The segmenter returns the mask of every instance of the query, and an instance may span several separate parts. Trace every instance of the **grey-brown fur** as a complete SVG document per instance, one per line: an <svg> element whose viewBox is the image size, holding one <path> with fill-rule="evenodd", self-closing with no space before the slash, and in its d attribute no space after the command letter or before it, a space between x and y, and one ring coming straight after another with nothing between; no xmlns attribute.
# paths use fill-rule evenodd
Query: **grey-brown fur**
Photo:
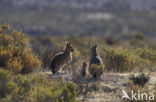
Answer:
<svg viewBox="0 0 156 102"><path fill-rule="evenodd" d="M60 69L61 69L66 65L71 62L72 58L72 53L74 52L74 48L72 46L69 42L66 42L66 48L64 52L63 53L59 53L55 55L50 64L50 68L52 72L52 73L56 73L60 71Z"/></svg>
<svg viewBox="0 0 156 102"><path fill-rule="evenodd" d="M81 71L81 76L84 77L86 76L86 73L87 65L84 61L83 64Z"/></svg>
<svg viewBox="0 0 156 102"><path fill-rule="evenodd" d="M94 77L92 78L98 78L102 75L103 71L103 63L100 57L97 52L97 45L93 45L95 46L91 46L91 55L89 65L90 68L89 69L90 74ZM101 69L97 70L95 69L97 68L93 69L95 68L92 68L92 64L93 65L101 66Z"/></svg>
<svg viewBox="0 0 156 102"><path fill-rule="evenodd" d="M93 45L92 47L91 45L91 55L89 65L94 64L99 65L103 65L103 63L99 55L98 54L97 49L97 45Z"/></svg>

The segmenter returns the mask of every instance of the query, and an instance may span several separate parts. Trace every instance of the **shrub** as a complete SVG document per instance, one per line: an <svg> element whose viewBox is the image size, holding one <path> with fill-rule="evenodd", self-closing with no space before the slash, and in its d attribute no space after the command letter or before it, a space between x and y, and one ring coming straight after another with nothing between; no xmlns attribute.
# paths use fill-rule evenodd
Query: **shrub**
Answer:
<svg viewBox="0 0 156 102"><path fill-rule="evenodd" d="M8 52L10 51L5 50L1 50L0 53L0 67L5 67L9 61L9 60L12 56L12 53Z"/></svg>
<svg viewBox="0 0 156 102"><path fill-rule="evenodd" d="M0 69L0 98L4 98L8 95L12 93L15 88L17 87L15 83L13 81L11 77L8 73L9 72L4 71L6 70Z"/></svg>
<svg viewBox="0 0 156 102"><path fill-rule="evenodd" d="M146 74L142 73L136 76L134 76L134 75L129 78L131 80L132 80L135 85L140 85L138 86L144 87L146 83L148 83L150 79L149 75L144 75Z"/></svg>
<svg viewBox="0 0 156 102"><path fill-rule="evenodd" d="M54 86L52 87L47 87L46 85L46 87L43 85L35 87L35 88L36 89L31 91L31 96L34 100L36 102L58 102L56 101L61 102L74 102L76 101L77 91L76 93L77 87L72 83L68 83L66 84L62 85L64 84Z"/></svg>
<svg viewBox="0 0 156 102"><path fill-rule="evenodd" d="M64 89L63 89L61 97L59 100L59 102L75 102L76 101L77 91L76 92L77 88L74 84L70 83L68 83Z"/></svg>
<svg viewBox="0 0 156 102"><path fill-rule="evenodd" d="M52 88L50 87L39 86L35 88L36 89L30 92L32 93L31 96L35 102L57 102L58 99L60 94L61 94L61 88L56 90L58 91L56 92L57 91L52 91Z"/></svg>
<svg viewBox="0 0 156 102"><path fill-rule="evenodd" d="M94 64L90 65L89 70L89 71L93 78L100 78L100 77L103 73L104 70L103 65L99 65Z"/></svg>
<svg viewBox="0 0 156 102"><path fill-rule="evenodd" d="M47 76L45 75L33 75L31 74L27 75L23 75L19 74L15 76L13 75L11 76L8 72L1 68L0 71L0 101L9 102L15 101L16 102L58 102L75 102L76 100L77 92L77 88L75 84L66 82L62 83L63 82L57 82L52 79L54 78L47 78ZM9 97L6 97L7 96Z"/></svg>
<svg viewBox="0 0 156 102"><path fill-rule="evenodd" d="M136 34L129 39L130 46L131 45L134 47L142 47L147 46L147 45L150 41L146 36L143 35L145 34L139 33ZM148 43L147 43L147 42L148 42Z"/></svg>
<svg viewBox="0 0 156 102"><path fill-rule="evenodd" d="M156 61L156 50L152 49L145 48L143 49L140 48L136 49L136 55L140 56L139 57L148 61L150 61L151 64L155 65Z"/></svg>
<svg viewBox="0 0 156 102"><path fill-rule="evenodd" d="M105 67L106 71L121 72L130 72L135 70L142 71L144 69L148 69L152 67L150 66L155 66L156 58L156 50L145 48L139 48L135 49L115 49L105 50L103 51Z"/></svg>
<svg viewBox="0 0 156 102"><path fill-rule="evenodd" d="M131 98L132 96L132 91L135 93L139 93L137 94L136 95L137 100L133 99L134 100L125 99L125 98L121 101L124 102L155 102L155 99L154 101L152 100L148 100L147 101L146 96L145 97L144 95L142 100L142 95L140 94L145 93L147 93L145 94L151 95L151 92L154 93L155 96L155 89L151 88L149 85L143 86L145 87L141 87L138 85L134 84L134 82L130 80L131 81L128 81L127 85L128 85L125 91L126 91L129 97Z"/></svg>
<svg viewBox="0 0 156 102"><path fill-rule="evenodd" d="M135 68L135 67L139 66L140 68L139 64L140 66L142 62L140 58L131 51L129 51L125 49L112 49L110 50L104 50L104 57L105 69L106 71L121 72L129 72L134 70Z"/></svg>
<svg viewBox="0 0 156 102"><path fill-rule="evenodd" d="M29 73L33 71L33 69L36 69L40 67L40 61L38 59L32 52L28 47L27 49L28 44L28 40L26 36L21 32L23 31L18 31L14 29L13 29L11 33L7 33L8 28L6 24L4 24L0 29L2 29L1 33L0 34L0 63L0 67L4 67L2 68L9 70L10 73L16 74L20 73L25 74Z"/></svg>

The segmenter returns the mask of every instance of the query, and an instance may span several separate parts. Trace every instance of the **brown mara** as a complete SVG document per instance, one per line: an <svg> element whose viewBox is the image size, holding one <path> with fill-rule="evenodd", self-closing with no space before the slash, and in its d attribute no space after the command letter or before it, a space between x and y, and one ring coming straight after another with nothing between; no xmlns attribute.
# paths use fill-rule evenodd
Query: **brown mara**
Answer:
<svg viewBox="0 0 156 102"><path fill-rule="evenodd" d="M66 48L63 53L59 53L54 56L50 64L50 68L52 72L52 73L56 73L60 72L62 68L66 65L71 62L72 58L72 54L74 51L74 49L70 43L71 42L66 41Z"/></svg>

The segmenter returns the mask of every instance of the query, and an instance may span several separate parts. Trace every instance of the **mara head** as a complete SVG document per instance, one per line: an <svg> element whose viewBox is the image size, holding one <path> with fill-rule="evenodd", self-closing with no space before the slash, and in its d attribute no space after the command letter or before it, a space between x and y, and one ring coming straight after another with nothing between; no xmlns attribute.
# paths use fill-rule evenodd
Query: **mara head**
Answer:
<svg viewBox="0 0 156 102"><path fill-rule="evenodd" d="M66 41L66 51L70 52L74 52L74 48L72 46L70 42Z"/></svg>
<svg viewBox="0 0 156 102"><path fill-rule="evenodd" d="M97 48L97 44L93 44L95 45L91 45L91 52L96 52Z"/></svg>

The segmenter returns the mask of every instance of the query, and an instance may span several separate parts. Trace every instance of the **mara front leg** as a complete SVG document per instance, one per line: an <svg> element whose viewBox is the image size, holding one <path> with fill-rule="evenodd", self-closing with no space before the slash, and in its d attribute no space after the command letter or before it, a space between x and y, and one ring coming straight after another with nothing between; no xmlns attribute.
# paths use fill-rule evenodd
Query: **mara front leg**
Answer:
<svg viewBox="0 0 156 102"><path fill-rule="evenodd" d="M61 67L58 72L59 73L61 73L63 68L64 67Z"/></svg>
<svg viewBox="0 0 156 102"><path fill-rule="evenodd" d="M60 67L58 72L61 73L62 71L66 66L66 64L65 64Z"/></svg>

